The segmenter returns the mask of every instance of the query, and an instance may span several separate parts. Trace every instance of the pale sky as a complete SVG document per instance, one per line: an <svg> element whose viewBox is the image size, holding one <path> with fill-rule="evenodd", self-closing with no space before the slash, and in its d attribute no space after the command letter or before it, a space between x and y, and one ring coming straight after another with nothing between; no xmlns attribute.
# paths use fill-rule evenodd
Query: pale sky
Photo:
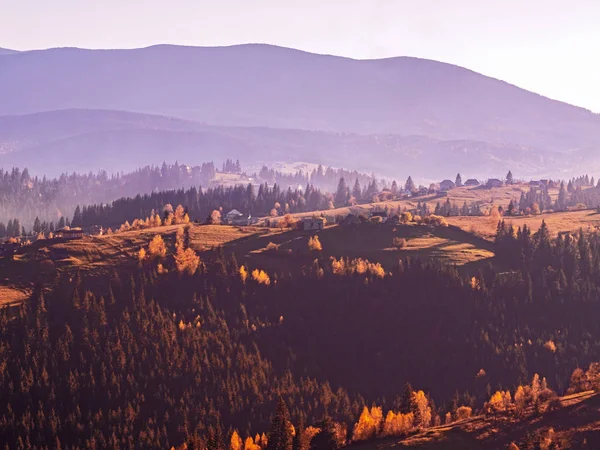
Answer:
<svg viewBox="0 0 600 450"><path fill-rule="evenodd" d="M600 1L594 0L218 0L0 0L0 47L22 50L70 46L86 48L132 48L164 43L203 46L226 45L244 43L267 43L310 51L363 59L396 56L414 56L457 64L550 97L600 112Z"/></svg>

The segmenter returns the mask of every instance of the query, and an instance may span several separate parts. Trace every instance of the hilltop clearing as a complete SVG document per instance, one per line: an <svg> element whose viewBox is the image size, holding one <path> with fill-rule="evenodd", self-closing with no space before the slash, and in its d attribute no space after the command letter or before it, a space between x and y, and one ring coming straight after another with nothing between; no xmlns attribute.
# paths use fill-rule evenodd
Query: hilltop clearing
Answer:
<svg viewBox="0 0 600 450"><path fill-rule="evenodd" d="M469 205L478 205L483 214L493 206L500 206L506 210L511 200L518 203L521 194L529 192L531 188L527 182L510 185L505 185L501 187L489 187L485 186L467 187L466 186L455 188L445 192L412 197L399 200L382 201L338 208L322 211L310 212L294 214L293 216L299 218L323 214L328 217L345 216L351 213L356 215L365 214L375 211L393 210L404 209L411 210L416 208L419 203L426 204L430 212L434 211L438 203L442 205L449 200L451 204L461 208L465 202ZM549 191L550 199L555 200L558 194L558 188L551 187Z"/></svg>
<svg viewBox="0 0 600 450"><path fill-rule="evenodd" d="M525 224L534 231L540 227L544 220L553 236L563 232L575 232L581 229L584 231L596 231L600 225L600 214L595 210L583 210L581 211L560 212L526 216L506 216L499 218L508 224L517 227L521 227ZM488 240L493 240L495 236L498 223L498 219L489 217L462 217L458 216L445 218L449 224L454 225L466 231Z"/></svg>
<svg viewBox="0 0 600 450"><path fill-rule="evenodd" d="M389 270L401 259L408 257L465 267L465 271L478 263L491 260L493 256L491 244L457 228L431 227L412 225L401 225L364 223L353 227L332 226L318 232L323 251L315 253L308 250L308 240L317 233L298 230L257 227L242 227L219 225L191 225L189 231L189 244L202 258L209 257L212 250L221 246L226 254L234 254L238 261L275 272L286 272L309 266L317 259L329 265L329 258L364 258L381 264ZM104 236L86 236L77 240L43 239L23 248L12 258L0 258L0 268L5 276L2 287L12 303L24 299L36 281L50 282L59 273L72 273L81 272L92 277L108 276L115 271L136 267L138 253L141 248L146 248L154 236L161 235L173 252L176 232L183 224L118 233Z"/></svg>

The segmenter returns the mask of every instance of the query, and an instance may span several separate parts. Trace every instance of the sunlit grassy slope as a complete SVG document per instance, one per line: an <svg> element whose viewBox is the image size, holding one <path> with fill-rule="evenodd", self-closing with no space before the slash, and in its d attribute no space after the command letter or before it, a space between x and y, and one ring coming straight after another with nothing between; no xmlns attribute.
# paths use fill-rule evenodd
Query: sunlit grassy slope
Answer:
<svg viewBox="0 0 600 450"><path fill-rule="evenodd" d="M535 232L544 220L554 236L561 232L572 232L582 229L585 231L592 231L600 227L600 215L594 210L579 211L554 213L543 214L536 216L521 216L517 217L507 216L503 217L506 223L514 225L516 227L521 227L525 224ZM495 235L497 226L497 220L489 217L447 217L448 223L456 226L466 231L489 240L493 239Z"/></svg>
<svg viewBox="0 0 600 450"><path fill-rule="evenodd" d="M401 258L412 257L460 266L466 270L493 257L491 243L456 228L431 228L427 226L379 224L367 223L351 227L332 226L318 232L323 248L322 252L314 253L308 250L308 240L314 233L295 230L283 230L258 227L243 227L208 225L193 225L190 229L190 245L204 258L210 258L209 250L222 246L224 254L234 254L240 264L247 264L252 268L259 268L274 272L292 271L311 264L318 257L322 264L328 264L331 257L365 258L391 269ZM170 253L174 252L175 236L178 226L168 226L95 237L86 236L82 239L68 241L56 239L41 240L24 249L12 259L0 259L0 269L5 276L0 284L0 295L5 303L13 303L24 299L37 281L47 284L53 282L59 273L81 273L93 277L109 276L114 270L134 269L138 265L137 254L141 248L146 246L156 234L162 235ZM394 238L405 239L404 248L398 249L394 244ZM270 243L277 245L277 250L266 250Z"/></svg>
<svg viewBox="0 0 600 450"><path fill-rule="evenodd" d="M528 448L523 445L528 433L545 432L552 427L556 442L569 442L569 447L558 448L589 449L600 449L600 397L592 391L561 398L562 406L557 410L544 413L539 416L534 415L521 420L480 416L452 424L432 428L403 439L393 438L353 444L348 448L354 450L399 450L403 449L426 450L473 450L477 449L504 450L514 441L521 448Z"/></svg>

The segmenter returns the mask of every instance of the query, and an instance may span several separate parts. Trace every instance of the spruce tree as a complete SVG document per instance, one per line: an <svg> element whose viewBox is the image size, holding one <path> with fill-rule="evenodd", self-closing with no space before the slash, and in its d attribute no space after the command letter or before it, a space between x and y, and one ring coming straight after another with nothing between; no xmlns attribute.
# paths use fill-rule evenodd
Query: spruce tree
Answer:
<svg viewBox="0 0 600 450"><path fill-rule="evenodd" d="M308 435L306 434L305 429L304 420L302 415L299 420L298 427L297 427L295 435L293 439L293 450L308 450L310 445L310 440Z"/></svg>
<svg viewBox="0 0 600 450"><path fill-rule="evenodd" d="M510 185L514 184L514 180L512 172L509 170L506 177L506 184Z"/></svg>
<svg viewBox="0 0 600 450"><path fill-rule="evenodd" d="M462 187L463 185L462 178L460 173L458 173L456 177L455 183L456 187Z"/></svg>
<svg viewBox="0 0 600 450"><path fill-rule="evenodd" d="M335 206L339 207L344 206L345 206L348 198L348 189L344 178L342 177L339 181L336 194L335 197Z"/></svg>
<svg viewBox="0 0 600 450"><path fill-rule="evenodd" d="M282 397L280 397L273 417L270 430L268 434L268 441L266 450L292 450L293 439L291 429L290 417L288 409Z"/></svg>

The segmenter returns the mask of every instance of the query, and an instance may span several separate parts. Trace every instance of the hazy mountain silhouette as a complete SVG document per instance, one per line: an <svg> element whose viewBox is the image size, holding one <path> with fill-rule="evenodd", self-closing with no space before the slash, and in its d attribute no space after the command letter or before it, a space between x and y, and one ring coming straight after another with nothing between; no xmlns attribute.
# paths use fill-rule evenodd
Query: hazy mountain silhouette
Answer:
<svg viewBox="0 0 600 450"><path fill-rule="evenodd" d="M0 56L5 55L7 55L17 53L17 51L9 49L3 48L0 47Z"/></svg>
<svg viewBox="0 0 600 450"><path fill-rule="evenodd" d="M424 135L443 140L463 139L524 145L542 150L595 152L600 142L600 117L587 110L549 99L460 67L428 60L404 57L375 60L359 60L314 54L266 45L247 45L208 48L161 45L142 49L126 50L88 50L65 48L23 52L4 56L0 68L0 114L20 114L67 108L113 109L164 114L222 125L279 127L365 134L386 133L405 135Z"/></svg>
<svg viewBox="0 0 600 450"><path fill-rule="evenodd" d="M132 170L143 165L177 161L188 164L196 164L211 160L219 162L226 158L238 158L243 164L305 161L338 167L359 168L364 171L372 171L392 177L404 178L409 174L417 175L421 178L442 179L458 171L478 177L497 176L510 169L521 175L545 174L574 168L570 156L550 151L542 152L518 145L505 145L466 140L442 141L423 136L373 135L251 127L211 126L184 120L129 112L102 110L65 110L25 115L0 117L0 166L7 168L12 166L27 167L35 174L56 175L66 171L96 171L101 168L110 171Z"/></svg>

